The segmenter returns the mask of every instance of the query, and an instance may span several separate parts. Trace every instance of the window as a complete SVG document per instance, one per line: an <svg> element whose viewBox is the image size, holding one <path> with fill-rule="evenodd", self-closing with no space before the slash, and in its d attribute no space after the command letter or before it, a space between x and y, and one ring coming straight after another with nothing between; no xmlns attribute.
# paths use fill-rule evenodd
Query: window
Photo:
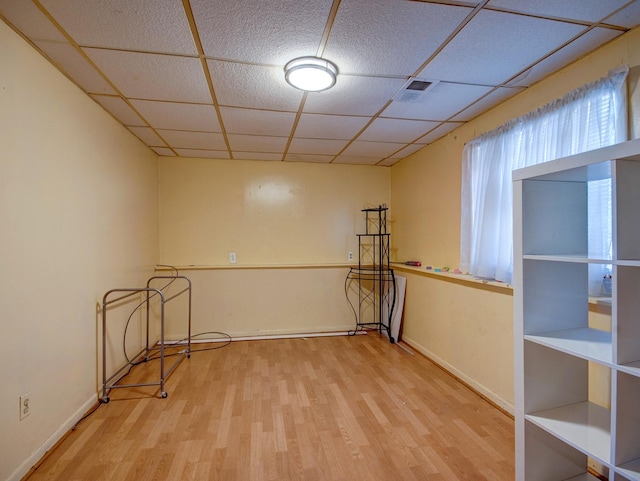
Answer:
<svg viewBox="0 0 640 481"><path fill-rule="evenodd" d="M624 141L627 137L626 121L627 117L625 81L629 69L624 67L599 80L574 91L564 97L468 142L463 152L461 236L461 270L478 277L494 279L508 283L512 281L513 265L512 198L512 170ZM589 236L589 254L595 256L611 255L611 186L607 180L589 184L589 222L593 232L599 232L602 225L609 225L609 233L602 236ZM607 266L603 265L590 272L590 292L593 296L599 293Z"/></svg>

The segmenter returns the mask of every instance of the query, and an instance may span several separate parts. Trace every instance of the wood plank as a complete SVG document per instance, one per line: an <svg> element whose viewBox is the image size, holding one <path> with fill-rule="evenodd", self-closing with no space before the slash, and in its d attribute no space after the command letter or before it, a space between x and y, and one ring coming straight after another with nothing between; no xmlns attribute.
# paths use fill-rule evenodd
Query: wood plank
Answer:
<svg viewBox="0 0 640 481"><path fill-rule="evenodd" d="M112 390L110 403L102 406L65 438L29 477L29 481L85 479L100 480L259 480L386 481L390 480L443 481L473 480L512 481L514 474L514 421L422 356L412 356L375 334L357 336L234 342L226 348L195 353L182 362L166 383L167 399L160 399L157 388L129 388ZM126 382L143 381L157 376L157 360L134 368Z"/></svg>

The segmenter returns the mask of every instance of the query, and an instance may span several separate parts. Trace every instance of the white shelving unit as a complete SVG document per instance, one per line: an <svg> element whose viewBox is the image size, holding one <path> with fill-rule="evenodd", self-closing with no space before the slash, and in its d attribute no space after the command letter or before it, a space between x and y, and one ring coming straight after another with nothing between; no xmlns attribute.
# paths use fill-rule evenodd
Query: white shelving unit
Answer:
<svg viewBox="0 0 640 481"><path fill-rule="evenodd" d="M640 139L514 171L514 300L516 435L516 481L596 480L587 470L590 458L608 469L610 481L640 481ZM612 259L592 258L588 256L588 182L610 177L612 184L613 238ZM611 332L589 327L588 269L590 264L612 264ZM610 406L601 406L590 400L590 365L609 372Z"/></svg>

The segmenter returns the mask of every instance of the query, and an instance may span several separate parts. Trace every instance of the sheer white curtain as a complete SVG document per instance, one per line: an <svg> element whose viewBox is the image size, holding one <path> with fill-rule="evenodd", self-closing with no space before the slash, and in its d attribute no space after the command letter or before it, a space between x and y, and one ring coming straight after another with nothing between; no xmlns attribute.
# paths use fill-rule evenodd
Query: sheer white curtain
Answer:
<svg viewBox="0 0 640 481"><path fill-rule="evenodd" d="M512 170L624 141L627 137L627 116L625 80L629 69L624 66L607 77L578 89L538 110L516 119L467 143L463 152L461 236L461 270L476 276L511 283L513 268L512 201ZM600 232L602 226L611 226L611 191L609 182L591 182L589 188L589 222L593 232ZM589 235L590 256L610 256L611 235L610 228L602 236ZM593 272L592 291L602 283L602 270Z"/></svg>

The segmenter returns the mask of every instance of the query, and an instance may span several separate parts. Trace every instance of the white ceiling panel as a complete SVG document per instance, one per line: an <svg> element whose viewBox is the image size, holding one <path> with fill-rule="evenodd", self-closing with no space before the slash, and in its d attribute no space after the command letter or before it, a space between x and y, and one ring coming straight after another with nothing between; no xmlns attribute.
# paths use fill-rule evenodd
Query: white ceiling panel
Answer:
<svg viewBox="0 0 640 481"><path fill-rule="evenodd" d="M388 167L394 165L400 161L402 159L396 158L388 158L381 161L376 164L378 166Z"/></svg>
<svg viewBox="0 0 640 481"><path fill-rule="evenodd" d="M385 142L410 142L418 138L439 125L439 122L412 120L381 118L376 118L357 140L363 140Z"/></svg>
<svg viewBox="0 0 640 481"><path fill-rule="evenodd" d="M0 13L6 18L27 37L32 41L43 40L61 42L66 42L66 39L58 29L33 2L29 1L4 0L0 0Z"/></svg>
<svg viewBox="0 0 640 481"><path fill-rule="evenodd" d="M151 149L157 154L160 156L173 157L177 156L176 155L173 151L168 148L162 147L152 147Z"/></svg>
<svg viewBox="0 0 640 481"><path fill-rule="evenodd" d="M411 144L399 151L393 154L388 160L393 160L397 161L414 153L425 147L425 144L419 144Z"/></svg>
<svg viewBox="0 0 640 481"><path fill-rule="evenodd" d="M168 130L157 129L158 134L162 136L169 145L175 149L187 149L208 150L223 151L227 148L222 134L218 133Z"/></svg>
<svg viewBox="0 0 640 481"><path fill-rule="evenodd" d="M181 2L173 0L163 0L143 1L121 0L95 1L89 0L39 0L49 13L54 16L68 34L72 36L79 45L84 46L190 55L198 55L191 33L190 27Z"/></svg>
<svg viewBox="0 0 640 481"><path fill-rule="evenodd" d="M471 105L450 120L454 121L458 121L462 122L470 120L474 118L478 115L488 110L509 98L514 96L525 89L519 88L498 88L476 103Z"/></svg>
<svg viewBox="0 0 640 481"><path fill-rule="evenodd" d="M181 102L210 103L212 99L208 87L199 59L164 55L88 48L84 50L100 69L104 73L112 80L117 89L127 97L132 98Z"/></svg>
<svg viewBox="0 0 640 481"><path fill-rule="evenodd" d="M176 149L176 152L182 157L206 158L215 159L229 159L230 157L228 151L203 150L195 149Z"/></svg>
<svg viewBox="0 0 640 481"><path fill-rule="evenodd" d="M360 141L353 141L340 155L347 156L370 157L376 157L380 160L391 155L397 151L405 147L406 144L402 143L376 142Z"/></svg>
<svg viewBox="0 0 640 481"><path fill-rule="evenodd" d="M366 157L356 156L342 155L335 158L332 163L337 164L365 165L375 165L383 160L379 157Z"/></svg>
<svg viewBox="0 0 640 481"><path fill-rule="evenodd" d="M341 72L352 74L371 75L394 75L411 76L440 45L471 11L472 8L396 0L382 2L367 0L342 0L323 56L336 63Z"/></svg>
<svg viewBox="0 0 640 481"><path fill-rule="evenodd" d="M328 91L308 93L303 112L310 113L330 113L342 115L366 115L370 116L376 114L404 84L407 79L376 78L368 77L341 76L334 87Z"/></svg>
<svg viewBox="0 0 640 481"><path fill-rule="evenodd" d="M487 7L497 7L520 13L567 19L579 20L587 22L597 22L614 10L622 6L630 0L608 0L604 1L566 0L559 1L537 0L490 0Z"/></svg>
<svg viewBox="0 0 640 481"><path fill-rule="evenodd" d="M239 160L247 160L270 161L282 161L282 154L278 153L251 152L239 152L233 151L234 159Z"/></svg>
<svg viewBox="0 0 640 481"><path fill-rule="evenodd" d="M295 120L295 113L289 112L282 112L239 108L221 107L220 110L225 128L228 133L259 135L270 135L286 137L290 135L293 124Z"/></svg>
<svg viewBox="0 0 640 481"><path fill-rule="evenodd" d="M448 119L470 104L474 102L490 91L493 87L474 85L458 84L439 82L417 102L407 102L395 100L381 113L382 117L388 117L431 120L438 120L443 121Z"/></svg>
<svg viewBox="0 0 640 481"><path fill-rule="evenodd" d="M141 140L147 145L151 147L166 147L167 145L150 127L130 126L129 125L128 129Z"/></svg>
<svg viewBox="0 0 640 481"><path fill-rule="evenodd" d="M294 154L313 154L336 155L347 145L348 141L344 140L330 140L294 138L291 143L288 152Z"/></svg>
<svg viewBox="0 0 640 481"><path fill-rule="evenodd" d="M276 137L249 135L230 134L228 136L232 151L277 153L284 152L288 141L287 137Z"/></svg>
<svg viewBox="0 0 640 481"><path fill-rule="evenodd" d="M440 138L456 129L463 124L460 122L447 122L442 124L435 129L431 132L422 137L415 142L418 144L428 144Z"/></svg>
<svg viewBox="0 0 640 481"><path fill-rule="evenodd" d="M298 137L307 138L330 139L350 139L360 132L369 121L370 117L343 116L320 114L309 114L303 113L298 123L295 134Z"/></svg>
<svg viewBox="0 0 640 481"><path fill-rule="evenodd" d="M191 0L191 6L194 13L205 55L209 57L282 66L293 58L305 55L315 55L318 48L318 40L322 35L331 6L331 0L317 0L270 2L262 0Z"/></svg>
<svg viewBox="0 0 640 481"><path fill-rule="evenodd" d="M607 42L622 34L619 30L600 28L594 28L577 39L569 45L537 64L526 72L526 73L513 81L508 83L509 86L530 86L546 77L568 63L572 62L594 49L594 46Z"/></svg>
<svg viewBox="0 0 640 481"><path fill-rule="evenodd" d="M288 153L285 157L284 161L295 162L299 162L322 163L331 163L336 156L330 155L306 154L296 154Z"/></svg>
<svg viewBox="0 0 640 481"><path fill-rule="evenodd" d="M116 93L101 74L69 43L61 42L37 41L36 44L51 60L59 65L60 69L76 82L82 89L89 93L104 94L114 94Z"/></svg>
<svg viewBox="0 0 640 481"><path fill-rule="evenodd" d="M303 96L303 92L292 87L284 81L284 70L280 68L209 60L208 65L214 87L216 92L217 100L220 105L288 111L297 111Z"/></svg>
<svg viewBox="0 0 640 481"><path fill-rule="evenodd" d="M499 85L526 68L586 28L582 26L536 18L490 11L480 11L418 76L454 82L487 85Z"/></svg>
<svg viewBox="0 0 640 481"><path fill-rule="evenodd" d="M606 23L609 24L622 26L628 28L632 28L636 26L640 23L640 1L635 1L618 13L615 14L606 19Z"/></svg>
<svg viewBox="0 0 640 481"><path fill-rule="evenodd" d="M91 97L100 104L117 119L121 123L126 126L146 126L145 122L138 115L122 98L113 96L93 95Z"/></svg>
<svg viewBox="0 0 640 481"><path fill-rule="evenodd" d="M640 0L214 0L0 0L0 19L7 22L68 77L159 155L273 161L391 165L467 122L640 24ZM339 72L335 87L326 91L305 93L286 84L283 65L300 55L317 55L336 62ZM436 82L422 94L416 93L414 81L424 79ZM598 71L593 77L607 75Z"/></svg>
<svg viewBox="0 0 640 481"><path fill-rule="evenodd" d="M196 104L191 104L142 100L131 100L132 104L151 126L157 129L188 130L207 132L221 132L221 129L214 105Z"/></svg>

